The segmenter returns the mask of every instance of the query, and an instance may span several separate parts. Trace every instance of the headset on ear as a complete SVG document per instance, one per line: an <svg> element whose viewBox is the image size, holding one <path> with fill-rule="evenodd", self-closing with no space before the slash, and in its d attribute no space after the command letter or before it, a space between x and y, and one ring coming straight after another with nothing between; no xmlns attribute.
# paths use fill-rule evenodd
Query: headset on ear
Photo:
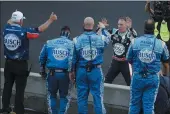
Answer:
<svg viewBox="0 0 170 114"><path fill-rule="evenodd" d="M68 36L70 36L70 32L68 31L61 31L60 36L70 37Z"/></svg>
<svg viewBox="0 0 170 114"><path fill-rule="evenodd" d="M60 36L64 36L69 37L70 35L70 31L71 33L70 27L66 26L64 26L61 30Z"/></svg>

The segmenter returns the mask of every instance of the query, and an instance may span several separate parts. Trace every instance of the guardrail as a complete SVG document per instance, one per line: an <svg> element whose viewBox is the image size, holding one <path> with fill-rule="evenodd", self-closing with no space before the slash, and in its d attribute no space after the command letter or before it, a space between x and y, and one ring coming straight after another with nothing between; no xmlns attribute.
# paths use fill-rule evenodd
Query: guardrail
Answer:
<svg viewBox="0 0 170 114"><path fill-rule="evenodd" d="M40 78L41 76L37 73L35 73L31 72L29 77L28 78L27 84L25 92L25 106L29 108L34 109L38 111L41 111L46 110L46 100L45 98L46 96L45 81ZM127 86L111 84L106 84L105 82L104 87L104 103L106 104L113 105L113 107L122 108L120 109L125 109L127 110L129 106L130 96L130 88ZM1 75L1 89L3 89L4 75L3 77L4 69L2 68L0 69ZM71 92L71 97L75 99L77 98L76 95L76 90L74 87ZM89 102L92 102L93 100L92 96L90 94L89 96ZM15 85L13 89L13 95L15 92ZM32 105L33 104L35 105Z"/></svg>

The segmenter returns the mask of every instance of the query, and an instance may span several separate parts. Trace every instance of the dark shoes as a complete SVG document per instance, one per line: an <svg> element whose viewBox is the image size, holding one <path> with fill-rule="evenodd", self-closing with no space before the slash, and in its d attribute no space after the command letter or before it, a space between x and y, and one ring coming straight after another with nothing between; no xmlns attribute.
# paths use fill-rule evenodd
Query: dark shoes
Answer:
<svg viewBox="0 0 170 114"><path fill-rule="evenodd" d="M0 114L9 114L11 111L11 109L0 109Z"/></svg>

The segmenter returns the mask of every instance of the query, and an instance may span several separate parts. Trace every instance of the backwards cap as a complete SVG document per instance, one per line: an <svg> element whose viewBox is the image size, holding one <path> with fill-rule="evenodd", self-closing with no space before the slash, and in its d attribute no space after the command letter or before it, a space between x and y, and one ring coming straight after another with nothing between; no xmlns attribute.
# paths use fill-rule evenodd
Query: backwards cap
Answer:
<svg viewBox="0 0 170 114"><path fill-rule="evenodd" d="M11 20L13 22L20 22L20 20L25 19L26 19L23 14L23 13L19 11L16 11L12 13Z"/></svg>

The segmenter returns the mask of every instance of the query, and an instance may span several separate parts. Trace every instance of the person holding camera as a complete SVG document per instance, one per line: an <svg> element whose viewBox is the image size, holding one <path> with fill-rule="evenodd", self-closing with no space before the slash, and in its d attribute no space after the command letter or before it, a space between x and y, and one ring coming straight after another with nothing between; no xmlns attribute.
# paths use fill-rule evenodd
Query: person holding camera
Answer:
<svg viewBox="0 0 170 114"><path fill-rule="evenodd" d="M149 1L147 1L145 7L145 11L148 12L149 12L150 16L154 19L155 23L155 28L154 33L156 37L157 35L157 38L163 40L165 43L166 41L166 44L168 48L169 52L170 50L170 1L154 1L153 4L153 9L152 9L150 4L152 3Z"/></svg>

